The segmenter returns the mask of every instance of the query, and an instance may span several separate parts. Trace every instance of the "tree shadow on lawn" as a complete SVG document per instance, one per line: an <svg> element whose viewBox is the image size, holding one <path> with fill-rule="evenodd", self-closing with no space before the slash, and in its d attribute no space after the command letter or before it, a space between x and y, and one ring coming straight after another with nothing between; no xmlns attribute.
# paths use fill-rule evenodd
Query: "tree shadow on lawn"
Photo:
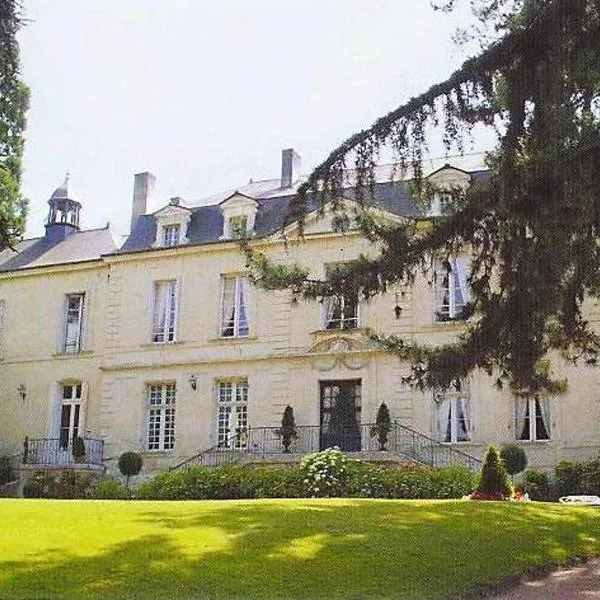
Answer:
<svg viewBox="0 0 600 600"><path fill-rule="evenodd" d="M93 556L79 557L63 554L51 565L0 563L0 568L11 573L0 586L0 598L32 598L89 599L129 598L183 599L188 598L445 598L473 592L483 586L523 572L529 564L541 565L600 552L600 514L589 509L553 505L462 502L417 502L342 500L303 500L299 501L262 501L159 503L139 503L140 511L126 517L151 528L152 534L116 544Z"/></svg>

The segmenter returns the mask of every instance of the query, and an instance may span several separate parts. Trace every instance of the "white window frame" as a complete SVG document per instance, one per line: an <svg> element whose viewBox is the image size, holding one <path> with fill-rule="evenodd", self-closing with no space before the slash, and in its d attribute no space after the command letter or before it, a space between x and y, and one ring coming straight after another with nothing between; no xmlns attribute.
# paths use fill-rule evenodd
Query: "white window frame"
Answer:
<svg viewBox="0 0 600 600"><path fill-rule="evenodd" d="M550 404L547 398L534 397L517 398L515 404L515 437L517 441L528 442L550 441L552 438ZM543 429L545 429L546 437L543 436Z"/></svg>
<svg viewBox="0 0 600 600"><path fill-rule="evenodd" d="M181 227L181 223L173 223L171 224L166 224L162 226L162 247L172 247L180 245Z"/></svg>
<svg viewBox="0 0 600 600"><path fill-rule="evenodd" d="M321 318L322 330L348 330L358 328L360 323L360 316L359 301L358 297L351 299L343 295L335 294L324 298L322 303ZM328 277L331 271L340 266L344 266L344 263L330 263L324 265L325 277ZM339 317L334 318L335 314L339 309Z"/></svg>
<svg viewBox="0 0 600 600"><path fill-rule="evenodd" d="M80 437L84 438L83 431L83 385L81 381L66 381L59 384L59 405L58 436L60 449L66 451L71 450L73 441L76 437ZM63 422L63 411L66 406L70 407L69 414L69 423L65 425ZM67 434L66 439L62 432L66 430ZM70 394L66 393L70 387Z"/></svg>
<svg viewBox="0 0 600 600"><path fill-rule="evenodd" d="M85 293L82 292L66 294L65 299L65 308L64 325L62 345L62 352L68 354L73 353L73 354L81 352L83 348L84 320L85 308ZM70 306L71 299L79 299L78 306L72 309ZM71 321L72 317L77 320Z"/></svg>
<svg viewBox="0 0 600 600"><path fill-rule="evenodd" d="M247 449L248 440L245 434L248 430L248 404L249 388L247 378L239 380L220 380L216 382L216 400L217 406L215 422L217 446L221 448L233 450Z"/></svg>
<svg viewBox="0 0 600 600"><path fill-rule="evenodd" d="M147 384L146 396L147 412L146 447L149 452L163 452L175 450L176 420L176 384L172 382L156 382Z"/></svg>
<svg viewBox="0 0 600 600"><path fill-rule="evenodd" d="M468 282L471 266L470 256L462 255L436 261L434 269L434 286L433 290L434 304L434 322L441 322L464 321L463 311L465 306L470 301L470 292Z"/></svg>
<svg viewBox="0 0 600 600"><path fill-rule="evenodd" d="M463 381L453 382L451 389L433 394L436 404L435 418L436 420L437 438L441 443L468 443L472 441L473 421L471 401L467 383Z"/></svg>
<svg viewBox="0 0 600 600"><path fill-rule="evenodd" d="M322 326L323 330L344 330L355 329L359 327L359 304L358 299L350 303L348 308L348 300L343 296L329 296L324 299L322 305ZM334 318L337 309L336 304L339 306L339 318Z"/></svg>
<svg viewBox="0 0 600 600"><path fill-rule="evenodd" d="M244 275L222 275L221 282L220 325L219 332L220 338L240 338L249 336L251 329L250 306L250 286L248 277ZM228 289L232 284L233 281L233 289ZM233 293L233 303L231 296Z"/></svg>
<svg viewBox="0 0 600 600"><path fill-rule="evenodd" d="M170 280L165 280L155 281L153 290L154 292L152 326L152 342L156 344L161 344L175 342L177 339L177 326L179 305L178 298L178 282L175 278Z"/></svg>

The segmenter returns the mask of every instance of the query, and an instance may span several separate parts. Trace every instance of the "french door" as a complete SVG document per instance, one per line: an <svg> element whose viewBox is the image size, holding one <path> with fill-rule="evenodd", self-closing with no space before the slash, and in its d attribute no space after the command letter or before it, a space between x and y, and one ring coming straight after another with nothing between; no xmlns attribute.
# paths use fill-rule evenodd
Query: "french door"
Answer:
<svg viewBox="0 0 600 600"><path fill-rule="evenodd" d="M62 395L60 411L59 446L60 450L65 451L71 451L73 440L80 435L81 402L82 392L82 387L81 383L76 383L72 384L62 384Z"/></svg>
<svg viewBox="0 0 600 600"><path fill-rule="evenodd" d="M355 452L361 450L360 414L361 410L361 380L346 380L320 381L320 410L321 414L320 441L320 449L336 446L347 452Z"/></svg>

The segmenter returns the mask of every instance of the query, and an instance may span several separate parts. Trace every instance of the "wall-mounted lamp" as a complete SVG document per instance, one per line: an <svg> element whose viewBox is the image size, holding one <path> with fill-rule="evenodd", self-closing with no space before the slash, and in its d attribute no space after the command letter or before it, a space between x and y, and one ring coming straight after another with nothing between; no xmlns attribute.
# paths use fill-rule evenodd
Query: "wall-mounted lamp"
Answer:
<svg viewBox="0 0 600 600"><path fill-rule="evenodd" d="M191 389L195 391L197 388L197 375L193 374L189 374L188 378L189 384L190 382Z"/></svg>
<svg viewBox="0 0 600 600"><path fill-rule="evenodd" d="M25 384L21 383L17 388L17 391L22 401L25 401L27 397L27 390Z"/></svg>

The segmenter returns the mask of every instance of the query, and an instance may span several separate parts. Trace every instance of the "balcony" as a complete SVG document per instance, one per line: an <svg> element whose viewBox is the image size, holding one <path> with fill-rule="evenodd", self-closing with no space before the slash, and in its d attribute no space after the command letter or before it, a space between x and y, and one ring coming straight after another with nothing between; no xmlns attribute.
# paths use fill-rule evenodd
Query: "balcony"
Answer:
<svg viewBox="0 0 600 600"><path fill-rule="evenodd" d="M94 469L103 468L103 440L88 438L83 439L85 450L85 456L75 457L73 453L72 443L61 439L50 439L46 438L38 439L25 438L23 445L22 463L25 468L40 467Z"/></svg>

